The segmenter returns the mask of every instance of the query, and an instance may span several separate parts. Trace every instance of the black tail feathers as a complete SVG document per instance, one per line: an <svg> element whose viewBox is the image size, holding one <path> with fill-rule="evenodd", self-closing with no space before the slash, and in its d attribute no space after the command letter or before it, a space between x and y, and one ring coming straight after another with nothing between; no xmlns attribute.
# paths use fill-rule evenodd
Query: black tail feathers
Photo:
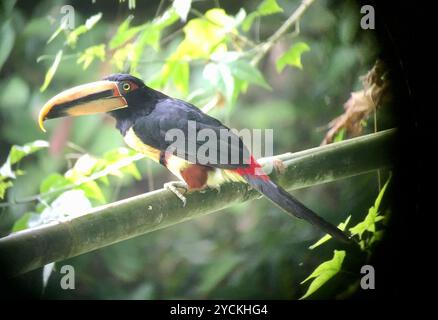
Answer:
<svg viewBox="0 0 438 320"><path fill-rule="evenodd" d="M340 240L347 243L352 242L342 231L319 216L300 202L289 193L265 176L261 177L257 176L243 175L245 179L251 186L264 195L274 203L288 213L294 216L308 221L323 231Z"/></svg>

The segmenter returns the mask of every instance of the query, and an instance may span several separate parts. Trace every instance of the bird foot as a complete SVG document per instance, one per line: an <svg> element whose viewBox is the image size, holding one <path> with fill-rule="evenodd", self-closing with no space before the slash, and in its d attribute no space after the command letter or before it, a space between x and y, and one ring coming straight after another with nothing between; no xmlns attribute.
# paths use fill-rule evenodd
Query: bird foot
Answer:
<svg viewBox="0 0 438 320"><path fill-rule="evenodd" d="M188 191L188 187L186 183L182 181L173 181L165 183L163 187L168 190L175 194L182 202L184 207L186 206L187 198L183 195ZM177 188L185 190L182 192Z"/></svg>

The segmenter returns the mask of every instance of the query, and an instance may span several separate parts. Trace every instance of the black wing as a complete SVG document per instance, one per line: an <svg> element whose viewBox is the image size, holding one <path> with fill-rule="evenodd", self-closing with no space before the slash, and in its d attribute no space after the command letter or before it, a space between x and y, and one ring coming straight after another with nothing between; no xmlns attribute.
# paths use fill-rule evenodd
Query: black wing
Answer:
<svg viewBox="0 0 438 320"><path fill-rule="evenodd" d="M167 98L159 101L152 112L146 116L137 119L133 127L134 131L139 138L146 144L162 151L167 151L190 162L219 168L228 169L244 168L248 166L250 162L250 153L243 143L241 139L228 128L219 121L205 114L200 110L194 106L181 100L171 98Z"/></svg>

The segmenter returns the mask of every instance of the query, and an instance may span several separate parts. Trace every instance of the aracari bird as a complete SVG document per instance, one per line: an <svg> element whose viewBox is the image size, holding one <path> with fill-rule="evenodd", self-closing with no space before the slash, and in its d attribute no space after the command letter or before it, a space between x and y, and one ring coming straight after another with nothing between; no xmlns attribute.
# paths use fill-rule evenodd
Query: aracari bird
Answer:
<svg viewBox="0 0 438 320"><path fill-rule="evenodd" d="M116 126L130 147L169 169L180 181L164 185L172 191L185 203L186 199L179 189L190 191L203 189L207 187L218 188L223 183L231 181L245 182L269 199L289 214L306 220L330 235L345 242L351 241L342 231L319 216L296 199L264 174L260 165L245 146L240 138L218 120L204 113L192 104L168 96L145 85L142 80L128 74L113 74L99 81L78 86L62 92L51 99L44 105L39 114L39 125L44 132L43 120L55 118L107 112L116 119ZM202 144L190 134L190 130L197 133L204 129L209 129L216 134L216 159L212 159L198 152ZM173 142L166 138L166 133L173 129L180 129L184 134L186 145L191 143L196 147L180 150L169 150ZM226 139L219 133L224 129L230 134ZM228 161L233 153L239 155L236 161ZM236 138L237 143L230 143L229 137ZM219 158L225 155L226 162Z"/></svg>

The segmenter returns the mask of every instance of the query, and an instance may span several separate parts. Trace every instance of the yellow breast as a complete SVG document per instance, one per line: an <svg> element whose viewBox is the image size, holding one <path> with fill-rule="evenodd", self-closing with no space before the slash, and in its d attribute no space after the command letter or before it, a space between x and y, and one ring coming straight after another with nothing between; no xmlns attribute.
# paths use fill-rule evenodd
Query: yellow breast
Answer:
<svg viewBox="0 0 438 320"><path fill-rule="evenodd" d="M127 132L124 137L124 139L128 146L137 151L145 155L156 162L159 163L160 155L160 150L154 148L143 143L140 139L135 133L132 127L127 131Z"/></svg>

